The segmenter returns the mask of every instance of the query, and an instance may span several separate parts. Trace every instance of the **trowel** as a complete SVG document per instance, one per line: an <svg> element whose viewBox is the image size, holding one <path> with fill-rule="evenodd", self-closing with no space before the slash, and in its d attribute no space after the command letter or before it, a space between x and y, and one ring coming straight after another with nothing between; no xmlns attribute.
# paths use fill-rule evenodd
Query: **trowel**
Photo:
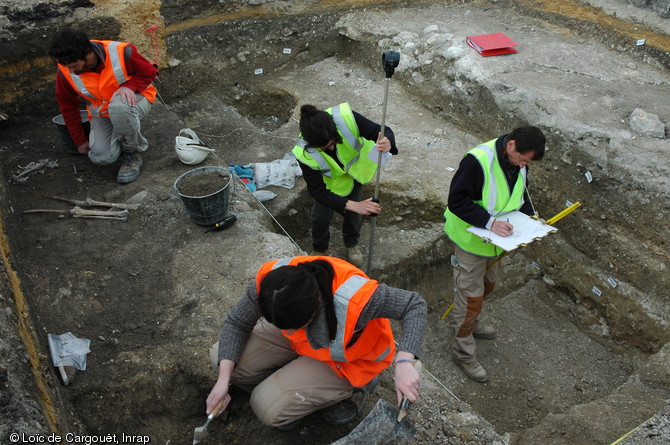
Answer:
<svg viewBox="0 0 670 445"><path fill-rule="evenodd" d="M406 419L407 411L410 401L404 396L398 410L383 399L378 400L376 404L365 418L347 435L332 443L331 445L380 445L404 443L410 439L416 434L416 430ZM420 374L423 365L418 359L414 364Z"/></svg>
<svg viewBox="0 0 670 445"><path fill-rule="evenodd" d="M193 445L197 445L208 436L207 428L211 420L220 414L223 410L222 411L223 403L223 399L208 416L206 421L204 425L200 427L196 427L194 431Z"/></svg>

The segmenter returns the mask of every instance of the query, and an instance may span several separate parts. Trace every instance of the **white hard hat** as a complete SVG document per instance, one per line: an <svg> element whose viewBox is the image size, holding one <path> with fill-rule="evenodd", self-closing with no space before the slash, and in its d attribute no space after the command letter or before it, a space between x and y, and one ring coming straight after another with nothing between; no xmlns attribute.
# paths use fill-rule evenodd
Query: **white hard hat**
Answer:
<svg viewBox="0 0 670 445"><path fill-rule="evenodd" d="M215 151L209 148L201 142L197 135L190 129L181 129L179 135L175 139L175 150L177 155L182 162L188 165L195 165L201 163L210 153Z"/></svg>

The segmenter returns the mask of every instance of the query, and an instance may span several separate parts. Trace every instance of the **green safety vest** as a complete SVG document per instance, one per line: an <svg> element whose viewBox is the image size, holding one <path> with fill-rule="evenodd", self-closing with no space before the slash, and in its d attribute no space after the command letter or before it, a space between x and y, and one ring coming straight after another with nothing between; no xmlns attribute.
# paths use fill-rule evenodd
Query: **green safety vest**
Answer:
<svg viewBox="0 0 670 445"><path fill-rule="evenodd" d="M490 215L495 217L500 214L520 209L524 202L523 198L527 171L526 167L521 168L511 194L507 182L505 175L500 165L495 146L496 139L477 146L468 152L478 160L484 173L484 180L481 200L474 202L487 210ZM481 238L465 230L472 226L455 215L447 208L444 213L446 220L444 230L449 237L461 248L473 254L490 257L496 256L501 253L498 247L490 243L484 243Z"/></svg>
<svg viewBox="0 0 670 445"><path fill-rule="evenodd" d="M343 142L336 145L335 152L343 167L337 163L330 153L317 147L308 147L307 143L300 135L297 143L293 149L293 153L297 160L315 170L320 170L327 189L340 196L346 196L353 190L354 180L364 185L369 182L375 177L378 156L376 148L376 142L361 138L352 110L347 102L324 110L332 116L340 136Z"/></svg>

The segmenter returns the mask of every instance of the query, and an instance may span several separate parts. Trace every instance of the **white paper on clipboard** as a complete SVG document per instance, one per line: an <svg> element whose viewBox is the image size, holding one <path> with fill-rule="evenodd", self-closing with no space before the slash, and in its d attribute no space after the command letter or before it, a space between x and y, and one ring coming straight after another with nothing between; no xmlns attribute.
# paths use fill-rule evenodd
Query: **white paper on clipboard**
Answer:
<svg viewBox="0 0 670 445"><path fill-rule="evenodd" d="M476 235L507 251L513 250L523 245L528 244L537 239L557 231L555 227L543 223L530 217L527 215L518 211L514 211L496 216L496 220L507 221L513 226L513 230L512 234L506 237L502 237L494 233L490 230L476 227L470 227L466 230Z"/></svg>

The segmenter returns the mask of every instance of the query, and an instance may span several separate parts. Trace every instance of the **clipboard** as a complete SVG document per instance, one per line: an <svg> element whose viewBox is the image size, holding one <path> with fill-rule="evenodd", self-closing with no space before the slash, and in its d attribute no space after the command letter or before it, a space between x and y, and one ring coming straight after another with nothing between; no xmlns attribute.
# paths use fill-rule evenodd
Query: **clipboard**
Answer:
<svg viewBox="0 0 670 445"><path fill-rule="evenodd" d="M518 211L514 211L496 216L497 220L507 220L514 226L512 234L506 237L502 237L494 233L490 230L477 227L471 227L467 228L468 231L482 238L482 242L489 242L508 251L524 246L549 234L557 232L556 228L548 224L545 224L525 214Z"/></svg>
<svg viewBox="0 0 670 445"><path fill-rule="evenodd" d="M519 52L513 47L519 44L503 33L498 33L485 34L466 37L466 43L485 57L496 55L510 54Z"/></svg>

